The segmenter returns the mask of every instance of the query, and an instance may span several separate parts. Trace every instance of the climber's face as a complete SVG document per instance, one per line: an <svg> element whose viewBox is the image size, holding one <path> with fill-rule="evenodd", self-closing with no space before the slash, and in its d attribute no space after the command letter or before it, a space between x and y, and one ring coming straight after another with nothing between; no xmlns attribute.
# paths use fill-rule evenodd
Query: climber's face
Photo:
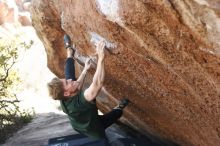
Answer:
<svg viewBox="0 0 220 146"><path fill-rule="evenodd" d="M65 80L67 79L60 79L60 80L62 83L64 92L64 96L67 97L76 95L79 91L79 82L75 81L74 81L71 79Z"/></svg>

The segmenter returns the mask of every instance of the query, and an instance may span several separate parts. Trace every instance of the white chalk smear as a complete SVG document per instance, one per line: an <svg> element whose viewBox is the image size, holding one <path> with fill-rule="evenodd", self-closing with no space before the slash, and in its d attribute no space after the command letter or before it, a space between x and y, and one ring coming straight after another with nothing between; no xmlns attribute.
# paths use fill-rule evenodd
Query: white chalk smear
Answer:
<svg viewBox="0 0 220 146"><path fill-rule="evenodd" d="M203 48L199 47L200 50L204 51L213 55L215 55L215 53L209 49L207 48Z"/></svg>
<svg viewBox="0 0 220 146"><path fill-rule="evenodd" d="M96 1L98 8L101 12L102 13L106 16L107 19L113 22L115 22L119 24L119 25L123 25L124 24L120 16L119 15L119 0L96 0Z"/></svg>
<svg viewBox="0 0 220 146"><path fill-rule="evenodd" d="M209 6L209 2L208 4L207 0L195 0L198 4L203 5Z"/></svg>
<svg viewBox="0 0 220 146"><path fill-rule="evenodd" d="M94 32L90 32L91 37L90 42L94 44L96 47L99 41L100 42L102 40L104 40L105 44L105 46L109 49L111 49L112 47L112 49L117 47L117 45L116 44L111 42L107 40L101 36Z"/></svg>
<svg viewBox="0 0 220 146"><path fill-rule="evenodd" d="M61 27L64 31L64 24L65 26L64 19L64 12L62 11L60 16L61 20Z"/></svg>

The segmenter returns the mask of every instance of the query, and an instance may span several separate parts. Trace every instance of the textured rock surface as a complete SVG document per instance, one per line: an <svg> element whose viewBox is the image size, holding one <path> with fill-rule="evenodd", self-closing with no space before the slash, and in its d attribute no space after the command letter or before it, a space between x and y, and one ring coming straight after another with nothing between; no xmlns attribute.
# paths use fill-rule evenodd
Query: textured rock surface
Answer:
<svg viewBox="0 0 220 146"><path fill-rule="evenodd" d="M163 139L168 139L180 144L189 146L194 145L206 146L209 145L220 145L220 90L220 25L220 3L216 0L203 1L195 0L156 0L152 1L140 0L94 0L90 1L86 0L67 0L63 1L55 0L34 0L32 3L32 18L33 24L39 36L45 45L48 59L48 66L58 77L63 77L63 65L66 58L62 40L64 32L70 35L82 55L91 56L95 54L94 43L102 36L111 48L110 53L106 51L106 76L105 85L98 101L100 109L105 112L111 108L116 104L117 100L126 95L133 103L125 110L123 121L141 132L155 135ZM88 82L91 80L91 73Z"/></svg>

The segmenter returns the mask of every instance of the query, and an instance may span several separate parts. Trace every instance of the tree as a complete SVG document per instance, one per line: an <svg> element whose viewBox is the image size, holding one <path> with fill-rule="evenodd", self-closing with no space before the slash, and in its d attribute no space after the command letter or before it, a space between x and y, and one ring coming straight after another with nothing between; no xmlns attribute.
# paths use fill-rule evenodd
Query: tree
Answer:
<svg viewBox="0 0 220 146"><path fill-rule="evenodd" d="M13 39L7 40L0 38L0 143L4 143L4 142L15 130L19 128L23 125L28 122L32 119L32 113L29 111L20 110L19 106L18 105L19 102L16 96L16 93L18 85L20 81L19 77L14 66L17 61L19 51L28 49L32 45L32 41L28 44L19 40L19 37L14 37Z"/></svg>

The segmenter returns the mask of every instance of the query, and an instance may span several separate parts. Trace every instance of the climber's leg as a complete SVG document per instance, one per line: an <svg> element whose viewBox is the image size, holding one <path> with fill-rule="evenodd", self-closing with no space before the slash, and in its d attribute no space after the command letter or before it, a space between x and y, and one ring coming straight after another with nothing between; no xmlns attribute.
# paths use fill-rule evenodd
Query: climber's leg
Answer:
<svg viewBox="0 0 220 146"><path fill-rule="evenodd" d="M66 49L67 53L67 57L64 68L65 70L65 78L68 79L76 80L75 73L75 68L73 56L74 56L75 51L71 45L71 41L70 37L66 34L64 36L64 45Z"/></svg>
<svg viewBox="0 0 220 146"><path fill-rule="evenodd" d="M99 116L102 124L103 124L104 129L108 128L110 126L118 120L122 115L123 111L120 109L113 109L113 110L106 114L105 115L101 115Z"/></svg>
<svg viewBox="0 0 220 146"><path fill-rule="evenodd" d="M130 101L127 99L122 99L116 107L110 112L104 115L102 115L101 114L100 119L103 125L104 129L108 128L110 126L114 123L122 116L123 110L129 103Z"/></svg>

